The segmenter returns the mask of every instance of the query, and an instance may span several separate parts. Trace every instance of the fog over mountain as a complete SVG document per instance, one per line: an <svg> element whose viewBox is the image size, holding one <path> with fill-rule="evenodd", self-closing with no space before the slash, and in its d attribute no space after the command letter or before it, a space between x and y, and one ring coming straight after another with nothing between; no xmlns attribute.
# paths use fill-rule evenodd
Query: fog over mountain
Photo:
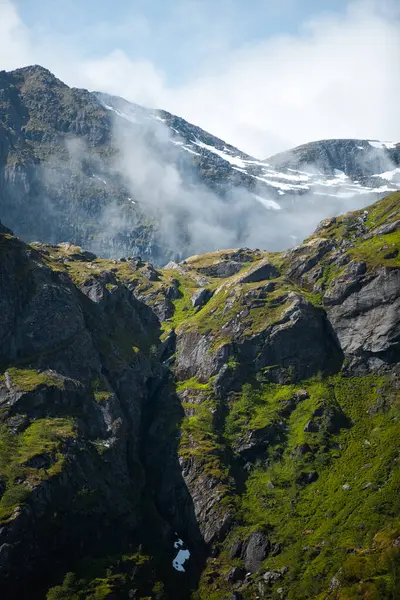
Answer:
<svg viewBox="0 0 400 600"><path fill-rule="evenodd" d="M70 241L106 257L140 255L160 265L171 259L213 250L241 246L281 251L302 240L323 218L363 206L400 186L400 146L392 142L369 140L329 140L307 144L264 160L258 160L184 120L165 111L148 109L113 96L68 87L43 67L35 66L0 73L0 149L1 219L26 241L39 240L54 243Z"/></svg>

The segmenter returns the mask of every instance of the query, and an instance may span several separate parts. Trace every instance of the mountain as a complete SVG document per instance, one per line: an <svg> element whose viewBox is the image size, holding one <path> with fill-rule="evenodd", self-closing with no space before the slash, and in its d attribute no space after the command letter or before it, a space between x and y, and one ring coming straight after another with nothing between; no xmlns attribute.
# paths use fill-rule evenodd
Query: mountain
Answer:
<svg viewBox="0 0 400 600"><path fill-rule="evenodd" d="M50 243L73 242L104 257L140 256L158 265L196 253L242 245L281 250L303 239L322 218L360 207L399 187L398 168L400 163L398 146L360 140L333 140L313 143L264 161L257 160L169 112L147 109L113 96L68 87L43 67L33 66L0 73L0 218L26 241L42 240Z"/></svg>
<svg viewBox="0 0 400 600"><path fill-rule="evenodd" d="M0 584L6 600L118 600L123 598L162 600L238 600L286 598L292 600L399 598L400 534L399 514L400 356L400 192L395 192L365 209L325 220L305 242L283 253L240 248L193 256L158 269L139 259L102 259L72 244L25 243L0 224ZM105 133L82 124L91 138Z"/></svg>
<svg viewBox="0 0 400 600"><path fill-rule="evenodd" d="M336 139L313 142L299 146L287 152L282 152L267 159L268 163L277 168L286 169L306 169L312 167L316 168L327 177L334 177L340 170L348 178L360 187L377 187L384 186L391 182L399 183L400 175L400 143L384 142L373 140L347 139ZM392 170L388 171L388 166L393 166Z"/></svg>

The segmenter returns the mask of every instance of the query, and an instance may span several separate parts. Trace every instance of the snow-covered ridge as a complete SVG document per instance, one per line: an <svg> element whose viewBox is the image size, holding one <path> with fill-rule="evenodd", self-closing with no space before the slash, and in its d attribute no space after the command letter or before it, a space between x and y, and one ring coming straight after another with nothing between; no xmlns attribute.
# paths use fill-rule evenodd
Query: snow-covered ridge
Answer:
<svg viewBox="0 0 400 600"><path fill-rule="evenodd" d="M373 147L379 149L393 149L397 148L395 143L386 141L386 142L375 140L368 140L368 143Z"/></svg>
<svg viewBox="0 0 400 600"><path fill-rule="evenodd" d="M351 150L353 159L358 152L360 168L355 176L346 173L340 169L334 169L327 175L325 166L314 162L304 165L297 169L292 166L282 166L278 167L250 156L231 146L178 117L159 111L150 110L127 102L121 99L100 95L100 99L105 109L135 125L145 126L148 122L150 128L164 128L166 144L171 143L178 153L182 151L194 165L201 160L203 165L205 160L215 169L220 169L223 176L229 184L250 188L255 201L269 210L280 210L286 197L308 194L323 198L349 198L367 194L379 194L391 192L400 188L400 168L398 164L392 163L388 153L396 152L397 145L393 142L373 140L343 140L344 144L352 141ZM378 168L376 173L363 173L363 162L372 154L378 165L387 169ZM293 155L297 151L320 143L316 142L293 150ZM330 143L325 140L319 144ZM384 186L381 179L385 180Z"/></svg>

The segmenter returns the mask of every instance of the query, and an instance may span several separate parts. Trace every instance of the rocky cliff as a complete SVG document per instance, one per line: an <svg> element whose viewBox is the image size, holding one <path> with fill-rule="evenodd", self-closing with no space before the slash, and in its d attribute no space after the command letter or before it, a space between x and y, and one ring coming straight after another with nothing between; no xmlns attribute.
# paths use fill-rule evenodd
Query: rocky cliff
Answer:
<svg viewBox="0 0 400 600"><path fill-rule="evenodd" d="M395 598L399 593L399 416L400 262L399 253L400 195L396 192L364 210L324 221L309 239L283 254L242 248L200 255L157 269L140 259L104 260L72 244L24 244L2 225L0 229L0 520L0 579L5 599L114 599L123 598L249 600L257 597L294 599ZM191 559L171 566L183 543Z"/></svg>

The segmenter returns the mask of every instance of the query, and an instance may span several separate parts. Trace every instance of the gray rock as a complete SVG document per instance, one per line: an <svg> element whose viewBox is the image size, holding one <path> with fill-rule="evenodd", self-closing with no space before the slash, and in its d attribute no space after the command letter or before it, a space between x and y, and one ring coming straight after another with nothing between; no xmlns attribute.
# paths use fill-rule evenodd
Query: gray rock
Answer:
<svg viewBox="0 0 400 600"><path fill-rule="evenodd" d="M393 221L386 224L380 226L371 231L368 235L365 236L366 240L374 236L385 235L392 233L396 231L400 228L400 219L398 219Z"/></svg>
<svg viewBox="0 0 400 600"><path fill-rule="evenodd" d="M287 276L291 279L298 281L300 281L302 276L314 267L321 259L324 256L334 248L334 243L330 240L322 238L315 238L314 240L305 243L287 252L286 255L291 261L291 265L287 271Z"/></svg>
<svg viewBox="0 0 400 600"><path fill-rule="evenodd" d="M224 278L229 277L239 272L242 268L242 264L233 260L226 261L220 262L219 263L205 267L201 267L197 269L197 271L209 277Z"/></svg>
<svg viewBox="0 0 400 600"><path fill-rule="evenodd" d="M201 288L198 290L192 295L191 300L192 306L201 308L202 307L210 300L213 295L213 291L210 290L206 288Z"/></svg>
<svg viewBox="0 0 400 600"><path fill-rule="evenodd" d="M239 439L235 447L236 453L245 461L254 461L256 458L261 456L266 450L269 444L273 443L278 437L282 429L278 424L274 423L265 427L247 432L244 437Z"/></svg>
<svg viewBox="0 0 400 600"><path fill-rule="evenodd" d="M324 294L323 300L325 305L327 306L340 304L351 294L360 290L361 286L362 278L366 271L366 264L363 262L357 262L353 261L348 264L342 274L336 279L334 279Z"/></svg>
<svg viewBox="0 0 400 600"><path fill-rule="evenodd" d="M303 431L309 433L317 433L320 429L320 428L319 424L312 420L309 420L304 427Z"/></svg>
<svg viewBox="0 0 400 600"><path fill-rule="evenodd" d="M336 333L342 349L347 360L347 369L356 374L361 374L370 370L375 371L385 366L399 361L400 324L400 270L381 269L377 276L365 283L360 290L350 294L341 304L327 308L329 319Z"/></svg>
<svg viewBox="0 0 400 600"><path fill-rule="evenodd" d="M179 284L180 285L178 280L174 279L171 283L171 285L165 289L165 296L170 300L175 300L181 297L182 297L182 293L179 288Z"/></svg>
<svg viewBox="0 0 400 600"><path fill-rule="evenodd" d="M280 276L279 270L272 264L268 262L263 262L258 264L237 281L241 284L259 282L269 279L273 279Z"/></svg>
<svg viewBox="0 0 400 600"><path fill-rule="evenodd" d="M195 332L179 332L177 336L177 354L176 367L175 371L179 379L184 380L192 377L196 377L202 382L208 382L211 377L218 374L223 365L228 361L229 355L229 350L228 346L223 346L215 352L212 351L213 345L213 339L206 334L202 334Z"/></svg>
<svg viewBox="0 0 400 600"><path fill-rule="evenodd" d="M259 532L254 532L249 536L244 545L242 552L242 556L244 560L245 567L249 572L253 573L257 572L260 567L262 562L266 559L271 549L270 542L266 534Z"/></svg>
<svg viewBox="0 0 400 600"><path fill-rule="evenodd" d="M238 567L232 567L228 572L225 578L228 582L233 583L239 582L244 580L246 576L246 570L242 568Z"/></svg>
<svg viewBox="0 0 400 600"><path fill-rule="evenodd" d="M302 443L294 448L291 457L293 459L300 456L304 456L309 453L312 453L312 450L308 443Z"/></svg>
<svg viewBox="0 0 400 600"><path fill-rule="evenodd" d="M231 559L238 558L241 556L243 548L243 541L239 540L235 540L232 544L229 549L229 556Z"/></svg>
<svg viewBox="0 0 400 600"><path fill-rule="evenodd" d="M289 569L285 566L279 569L271 570L263 574L263 579L266 583L270 584L274 583L279 580L282 579L288 570Z"/></svg>
<svg viewBox="0 0 400 600"><path fill-rule="evenodd" d="M148 263L142 270L141 272L144 277L145 277L150 281L158 281L160 277L159 273L158 272L152 265Z"/></svg>
<svg viewBox="0 0 400 600"><path fill-rule="evenodd" d="M310 472L305 472L301 473L299 477L297 478L297 482L301 484L305 484L307 485L312 483L318 480L318 474L315 470Z"/></svg>

